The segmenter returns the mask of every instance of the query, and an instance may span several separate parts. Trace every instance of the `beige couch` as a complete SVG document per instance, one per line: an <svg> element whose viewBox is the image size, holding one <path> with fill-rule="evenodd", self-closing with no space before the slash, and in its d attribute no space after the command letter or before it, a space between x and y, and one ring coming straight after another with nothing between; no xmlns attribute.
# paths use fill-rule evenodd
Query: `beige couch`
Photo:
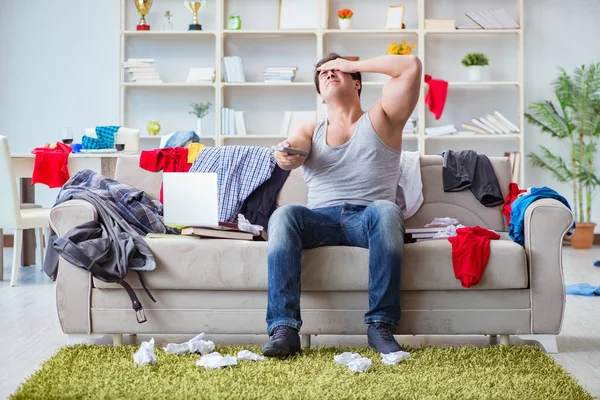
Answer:
<svg viewBox="0 0 600 400"><path fill-rule="evenodd" d="M146 323L138 324L126 292L117 284L106 284L61 259L57 281L57 309L63 332L70 334L112 334L117 344L124 333L175 334L194 334L201 332L216 334L264 334L267 297L267 242L182 238L146 239L157 261L157 269L144 274L145 282L158 302L153 303L142 290L135 274L127 281L136 289L148 319ZM451 258L451 244L446 240L412 243L405 246L401 277L401 321L394 331L399 334L477 334L500 335L500 343L508 342L508 335L555 335L560 332L565 300L561 255L563 236L572 223L572 213L558 201L546 199L534 202L527 210L525 218L525 248L513 242L502 232L502 239L491 243L491 255L480 284L465 290L454 276ZM368 305L368 249L339 246L303 251L302 296L303 339L305 346L311 335L322 334L348 335L367 333L362 317ZM478 225L499 231L508 231L500 207L486 208L477 201L469 190L446 194L442 188L442 158L438 156L422 156L421 162L424 202L418 213L405 222L408 227L421 227L436 217L457 217L463 225ZM119 157L115 178L143 190L157 199L162 175L151 173L139 169L137 156ZM51 224L59 236L78 224L96 218L96 213L89 203L71 200L52 209ZM299 169L290 174L278 197L278 205L307 203L307 191ZM511 174L507 158L491 158L502 189L506 192ZM553 336L546 336L551 351Z"/></svg>

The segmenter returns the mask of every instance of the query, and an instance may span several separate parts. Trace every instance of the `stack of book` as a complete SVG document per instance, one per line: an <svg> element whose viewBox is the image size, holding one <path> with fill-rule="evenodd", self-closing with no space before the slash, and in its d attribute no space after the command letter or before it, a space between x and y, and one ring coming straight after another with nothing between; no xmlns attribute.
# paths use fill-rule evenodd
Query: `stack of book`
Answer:
<svg viewBox="0 0 600 400"><path fill-rule="evenodd" d="M154 59L131 58L124 62L124 67L125 71L129 76L131 82L142 83L162 83L162 81L159 74L154 67Z"/></svg>
<svg viewBox="0 0 600 400"><path fill-rule="evenodd" d="M425 128L425 131L426 135L431 136L439 136L452 134L457 133L457 128L453 125L443 125L445 126Z"/></svg>
<svg viewBox="0 0 600 400"><path fill-rule="evenodd" d="M244 112L242 111L236 111L232 109L228 108L221 108L221 135L227 136L231 136L236 135L243 136L247 135L246 128Z"/></svg>
<svg viewBox="0 0 600 400"><path fill-rule="evenodd" d="M439 232L446 230L446 227L431 227L427 228L409 228L405 229L405 242L415 242L436 239L435 235ZM445 236L443 239L447 239Z"/></svg>
<svg viewBox="0 0 600 400"><path fill-rule="evenodd" d="M503 156L508 157L511 163L512 175L512 182L520 183L520 171L521 157L520 152L505 152Z"/></svg>
<svg viewBox="0 0 600 400"><path fill-rule="evenodd" d="M461 127L470 131L481 134L512 134L520 132L519 128L505 117L499 112L495 110L494 114L488 114L479 118L472 118L470 123L461 123Z"/></svg>
<svg viewBox="0 0 600 400"><path fill-rule="evenodd" d="M234 83L246 83L243 62L240 56L227 56L223 58L223 77L225 82Z"/></svg>
<svg viewBox="0 0 600 400"><path fill-rule="evenodd" d="M195 68L190 68L189 73L187 79L187 83L197 83L214 82L215 78L215 68L207 67L193 67Z"/></svg>
<svg viewBox="0 0 600 400"><path fill-rule="evenodd" d="M520 27L517 23L508 13L505 9L490 9L486 10L478 10L464 14L470 19L478 25L476 26L459 26L458 29L517 29Z"/></svg>
<svg viewBox="0 0 600 400"><path fill-rule="evenodd" d="M293 82L296 76L296 72L298 67L289 66L285 66L279 67L273 66L271 67L266 67L263 73L264 82L269 83L278 83Z"/></svg>
<svg viewBox="0 0 600 400"><path fill-rule="evenodd" d="M253 235L253 233L240 230L236 223L219 222L219 227L215 228L209 227L186 227L181 230L181 235L186 236L193 236L205 238L235 239L238 240L256 240L260 241L262 240L267 241L268 238L266 233L263 229L259 235Z"/></svg>

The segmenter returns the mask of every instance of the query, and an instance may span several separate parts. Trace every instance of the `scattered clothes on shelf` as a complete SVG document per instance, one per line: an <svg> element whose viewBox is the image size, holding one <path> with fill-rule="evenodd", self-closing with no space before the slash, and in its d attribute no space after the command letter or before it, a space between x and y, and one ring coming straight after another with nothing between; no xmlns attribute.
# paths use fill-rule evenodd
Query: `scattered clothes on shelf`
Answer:
<svg viewBox="0 0 600 400"><path fill-rule="evenodd" d="M347 366L352 372L363 372L367 370L371 366L372 362L369 358L365 357L361 357L359 353L344 352L344 353L334 356L334 361L338 364Z"/></svg>
<svg viewBox="0 0 600 400"><path fill-rule="evenodd" d="M219 221L230 222L237 216L244 202L250 194L266 181L272 174L276 164L271 150L265 147L233 145L229 146L205 148L197 157L189 172L216 172L218 176L218 197Z"/></svg>
<svg viewBox="0 0 600 400"><path fill-rule="evenodd" d="M202 356L196 363L197 366L201 366L207 369L215 369L230 366L237 365L237 358L231 355L223 356L218 352L215 352Z"/></svg>
<svg viewBox="0 0 600 400"><path fill-rule="evenodd" d="M600 296L600 286L593 286L589 284L585 283L579 283L566 286L566 294L580 295L589 296Z"/></svg>
<svg viewBox="0 0 600 400"><path fill-rule="evenodd" d="M506 221L507 225L510 225L511 214L512 208L512 203L518 198L519 194L528 192L526 189L520 189L516 182L509 183L508 192L502 210L502 214L506 217Z"/></svg>
<svg viewBox="0 0 600 400"><path fill-rule="evenodd" d="M143 341L140 346L139 350L133 355L134 362L141 366L147 365L148 363L152 364L156 363L156 356L154 352L154 337L149 342Z"/></svg>
<svg viewBox="0 0 600 400"><path fill-rule="evenodd" d="M188 163L188 148L178 147L174 147L172 148L168 148L149 150L145 150L141 152L139 164L140 168L144 169L151 172L157 172L161 171L166 172L188 172L193 164ZM161 183L160 194L160 202L163 203L163 187Z"/></svg>
<svg viewBox="0 0 600 400"><path fill-rule="evenodd" d="M452 259L453 267L456 279L460 279L462 286L466 288L475 285L479 282L488 262L490 251L490 240L498 240L500 237L496 232L477 226L465 227L457 229L457 236L448 238L448 240L452 245Z"/></svg>
<svg viewBox="0 0 600 400"><path fill-rule="evenodd" d="M399 184L397 189L395 202L401 208L405 220L416 214L424 200L422 191L423 187L421 176L420 159L420 153L416 152L402 151L400 159L400 175Z"/></svg>
<svg viewBox="0 0 600 400"><path fill-rule="evenodd" d="M114 149L115 134L116 134L120 127L118 126L96 126L95 131L97 138L93 138L88 136L84 134L82 138L82 143L83 149Z"/></svg>
<svg viewBox="0 0 600 400"><path fill-rule="evenodd" d="M478 154L472 150L466 150L458 152L448 150L443 153L443 167L442 171L443 187L445 192L454 192L469 188L477 200L486 207L492 207L505 203L498 180L491 163L489 159L486 155Z"/></svg>
<svg viewBox="0 0 600 400"><path fill-rule="evenodd" d="M167 353L180 355L190 353L199 353L203 355L208 354L214 351L215 346L213 342L204 340L203 339L206 334L202 333L186 342L179 344L172 343L168 343L164 350Z"/></svg>
<svg viewBox="0 0 600 400"><path fill-rule="evenodd" d="M276 208L276 198L288 177L291 171L287 171L282 169L276 164L270 177L249 195L243 203L240 211L252 224L259 225L267 229L269 220Z"/></svg>
<svg viewBox="0 0 600 400"><path fill-rule="evenodd" d="M188 147L192 143L197 143L201 141L197 134L193 131L178 131L169 135L169 137L166 142L164 146L165 148Z"/></svg>
<svg viewBox="0 0 600 400"><path fill-rule="evenodd" d="M526 192L521 193L512 203L512 208L510 216L510 226L509 235L512 240L521 245L524 245L524 218L527 207L537 200L546 198L558 200L571 210L571 207L566 199L554 190L545 186L537 188L536 187L528 188ZM572 235L576 226L575 221L570 229L564 237L570 238Z"/></svg>
<svg viewBox="0 0 600 400"><path fill-rule="evenodd" d="M425 100L425 104L429 106L429 110L434 114L436 120L440 119L441 115L442 115L446 100L448 88L448 82L440 79L433 79L430 75L426 74L424 77L425 83L429 84L428 85L428 89Z"/></svg>
<svg viewBox="0 0 600 400"><path fill-rule="evenodd" d="M73 149L68 145L59 142L37 148L31 151L35 156L35 160L32 178L32 185L39 183L44 184L52 188L62 187L70 178L68 167L68 158Z"/></svg>
<svg viewBox="0 0 600 400"><path fill-rule="evenodd" d="M252 352L248 350L243 350L239 352L238 353L237 357L238 361L264 361L264 357Z"/></svg>
<svg viewBox="0 0 600 400"><path fill-rule="evenodd" d="M404 359L410 357L410 353L402 351L399 351L395 352L386 354L380 353L380 354L382 358L381 360L383 364L388 365L395 365L402 361Z"/></svg>

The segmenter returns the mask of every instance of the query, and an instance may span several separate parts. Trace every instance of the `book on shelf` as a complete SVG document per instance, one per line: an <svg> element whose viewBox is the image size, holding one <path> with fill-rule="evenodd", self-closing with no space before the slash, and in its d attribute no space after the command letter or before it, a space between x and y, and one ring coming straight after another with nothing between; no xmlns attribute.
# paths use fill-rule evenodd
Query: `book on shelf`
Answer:
<svg viewBox="0 0 600 400"><path fill-rule="evenodd" d="M519 25L510 16L506 10L502 8L498 9L477 10L464 14L483 29L518 29Z"/></svg>
<svg viewBox="0 0 600 400"><path fill-rule="evenodd" d="M187 79L187 83L195 83L214 82L215 78L215 68L209 67L194 67L190 68Z"/></svg>
<svg viewBox="0 0 600 400"><path fill-rule="evenodd" d="M154 59L131 59L131 58L124 62L123 66L125 71L129 78L129 82L144 83L162 83L162 81L159 74L154 67Z"/></svg>
<svg viewBox="0 0 600 400"><path fill-rule="evenodd" d="M235 111L235 128L237 135L241 136L245 136L247 135L246 128L244 112L242 111Z"/></svg>
<svg viewBox="0 0 600 400"><path fill-rule="evenodd" d="M433 127L425 128L425 134L429 136L439 136L452 134L457 133L457 128L453 125L445 125L443 126L437 127Z"/></svg>
<svg viewBox="0 0 600 400"><path fill-rule="evenodd" d="M495 111L492 115L491 113L478 118L472 118L470 121L461 123L461 128L480 134L511 134L520 133L519 128L511 122L499 112Z"/></svg>
<svg viewBox="0 0 600 400"><path fill-rule="evenodd" d="M236 111L232 109L228 108L221 108L221 135L228 136L232 136L237 134L236 130L235 115Z"/></svg>
<svg viewBox="0 0 600 400"><path fill-rule="evenodd" d="M518 183L520 182L521 160L521 156L520 152L505 152L503 156L508 157L511 164L511 172L512 182L516 182Z"/></svg>
<svg viewBox="0 0 600 400"><path fill-rule="evenodd" d="M244 83L246 82L242 58L238 56L224 56L223 59L223 77L225 82L232 83Z"/></svg>
<svg viewBox="0 0 600 400"><path fill-rule="evenodd" d="M425 19L424 26L426 30L455 30L455 19Z"/></svg>
<svg viewBox="0 0 600 400"><path fill-rule="evenodd" d="M291 66L285 66L279 67L275 66L273 67L266 67L263 73L263 78L265 83L270 83L293 82L296 76L296 72L299 67Z"/></svg>

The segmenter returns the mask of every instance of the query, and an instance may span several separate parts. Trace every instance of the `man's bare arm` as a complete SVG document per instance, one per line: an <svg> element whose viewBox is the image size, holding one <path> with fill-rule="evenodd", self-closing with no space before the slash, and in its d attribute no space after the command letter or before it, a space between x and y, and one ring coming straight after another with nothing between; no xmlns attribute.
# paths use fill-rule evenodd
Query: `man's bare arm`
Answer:
<svg viewBox="0 0 600 400"><path fill-rule="evenodd" d="M312 138L316 126L316 122L302 124L294 133L293 132L286 141L279 143L279 145L303 150L310 154L312 147ZM300 155L291 155L286 152L275 151L275 159L280 167L285 170L292 170L298 168L305 162L306 158Z"/></svg>

